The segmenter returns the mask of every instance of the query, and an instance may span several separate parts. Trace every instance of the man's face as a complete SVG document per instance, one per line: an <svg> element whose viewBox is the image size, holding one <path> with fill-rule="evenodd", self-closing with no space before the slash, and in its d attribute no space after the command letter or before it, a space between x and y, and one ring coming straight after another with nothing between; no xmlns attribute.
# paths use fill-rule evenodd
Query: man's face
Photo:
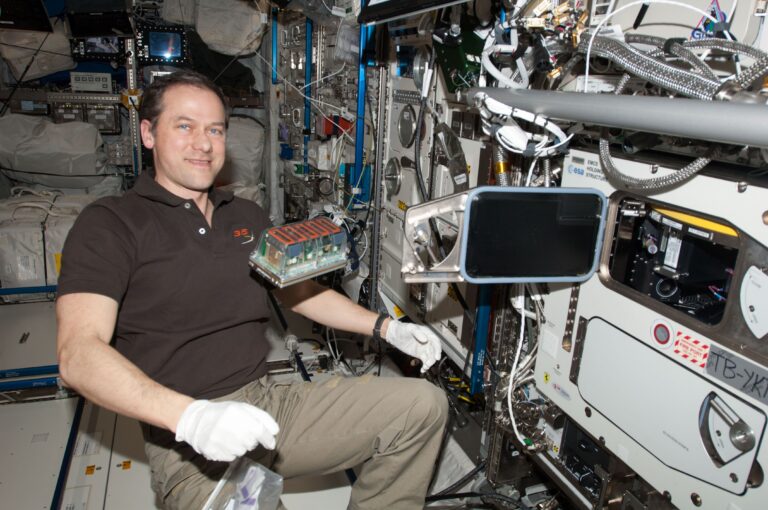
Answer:
<svg viewBox="0 0 768 510"><path fill-rule="evenodd" d="M153 151L153 155L157 182L174 194L181 197L191 199L208 190L225 162L225 110L218 96L209 90L187 85L176 85L166 90L163 97L163 110L156 120L154 130L148 120L141 121L141 135L145 146Z"/></svg>

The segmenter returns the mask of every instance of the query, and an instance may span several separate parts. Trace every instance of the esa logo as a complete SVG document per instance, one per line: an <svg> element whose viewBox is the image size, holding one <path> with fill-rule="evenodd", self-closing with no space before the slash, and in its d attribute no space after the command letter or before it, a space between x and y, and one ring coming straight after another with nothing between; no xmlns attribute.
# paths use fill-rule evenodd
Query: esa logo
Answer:
<svg viewBox="0 0 768 510"><path fill-rule="evenodd" d="M238 240L243 244L247 244L253 242L255 239L254 233L250 229L246 228L240 228L232 230L232 237L237 240Z"/></svg>
<svg viewBox="0 0 768 510"><path fill-rule="evenodd" d="M585 171L584 168L573 165L569 165L568 169L568 173L584 176L582 175L585 175Z"/></svg>

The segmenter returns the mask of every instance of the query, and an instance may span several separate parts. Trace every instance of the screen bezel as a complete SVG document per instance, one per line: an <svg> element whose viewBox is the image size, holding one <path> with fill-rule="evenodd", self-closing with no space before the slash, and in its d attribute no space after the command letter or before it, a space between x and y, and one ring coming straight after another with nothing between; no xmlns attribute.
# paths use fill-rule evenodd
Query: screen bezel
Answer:
<svg viewBox="0 0 768 510"><path fill-rule="evenodd" d="M598 268L601 249L603 241L607 211L607 199L600 190L588 188L507 188L487 186L476 188L470 191L467 198L462 232L460 260L459 264L461 276L468 282L477 284L490 283L525 283L548 282L583 282L590 278ZM473 204L486 193L503 194L509 194L509 199L514 201L515 195L525 194L530 197L549 195L567 197L567 195L593 195L598 202L598 213L595 218L594 233L594 238L590 254L591 265L582 272L575 274L561 274L554 275L555 271L547 271L548 274L524 274L506 275L478 274L473 270L468 272L467 267L468 251L477 246L476 241L477 232L472 232L471 227L473 220ZM521 218L515 218L525 228L531 228L531 222ZM513 225L505 224L501 218L496 224L496 228L508 228Z"/></svg>

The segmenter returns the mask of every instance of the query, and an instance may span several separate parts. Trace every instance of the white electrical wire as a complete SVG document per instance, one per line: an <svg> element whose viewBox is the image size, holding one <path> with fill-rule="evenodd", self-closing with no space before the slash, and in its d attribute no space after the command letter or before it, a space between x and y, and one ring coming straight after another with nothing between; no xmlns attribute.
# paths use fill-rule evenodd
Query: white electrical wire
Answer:
<svg viewBox="0 0 768 510"><path fill-rule="evenodd" d="M535 167L538 162L539 157L534 157L528 171L525 183L525 187L529 187L531 184L532 179L533 171Z"/></svg>
<svg viewBox="0 0 768 510"><path fill-rule="evenodd" d="M483 68L501 84L505 85L510 88L520 89L527 88L529 84L528 75L521 57L516 60L516 64L520 73L521 81L517 82L507 77L490 61L490 53L511 53L515 51L516 46L508 45L493 45L482 52L481 57Z"/></svg>
<svg viewBox="0 0 768 510"><path fill-rule="evenodd" d="M589 63L591 54L591 50L595 37L599 34L600 30L605 23L615 15L631 7L643 4L655 4L655 3L672 5L682 7L696 12L701 14L708 19L715 23L719 23L719 21L706 12L696 7L684 3L671 0L637 0L619 8L605 16L598 25L594 28L587 48L586 57L586 64L584 86L584 93L588 93L589 69ZM732 40L728 32L725 32L727 39Z"/></svg>
<svg viewBox="0 0 768 510"><path fill-rule="evenodd" d="M517 346L513 363L510 370L509 383L507 394L507 402L510 419L514 433L519 442L528 449L532 449L532 445L526 445L525 440L519 432L513 410L512 401L512 391L515 386L515 374L520 357L523 342L525 334L525 323L526 323L524 311L525 311L525 285L519 285L520 290L517 299L520 304L519 308L520 316L520 327ZM513 301L512 306L516 309L518 308Z"/></svg>
<svg viewBox="0 0 768 510"><path fill-rule="evenodd" d="M310 86L324 81L343 72L346 66L346 62L344 62L340 68L336 71L319 79L309 83L310 84L304 85L306 86Z"/></svg>

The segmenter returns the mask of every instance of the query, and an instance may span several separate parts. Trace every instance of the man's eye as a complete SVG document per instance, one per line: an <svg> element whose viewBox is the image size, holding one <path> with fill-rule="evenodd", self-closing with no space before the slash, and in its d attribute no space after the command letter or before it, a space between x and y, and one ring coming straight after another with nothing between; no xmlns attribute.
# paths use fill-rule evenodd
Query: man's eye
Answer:
<svg viewBox="0 0 768 510"><path fill-rule="evenodd" d="M211 128L210 133L217 136L221 136L224 135L224 131L222 129L218 128Z"/></svg>
<svg viewBox="0 0 768 510"><path fill-rule="evenodd" d="M179 129L188 130L190 127L190 125L188 124L183 123L178 125Z"/></svg>

